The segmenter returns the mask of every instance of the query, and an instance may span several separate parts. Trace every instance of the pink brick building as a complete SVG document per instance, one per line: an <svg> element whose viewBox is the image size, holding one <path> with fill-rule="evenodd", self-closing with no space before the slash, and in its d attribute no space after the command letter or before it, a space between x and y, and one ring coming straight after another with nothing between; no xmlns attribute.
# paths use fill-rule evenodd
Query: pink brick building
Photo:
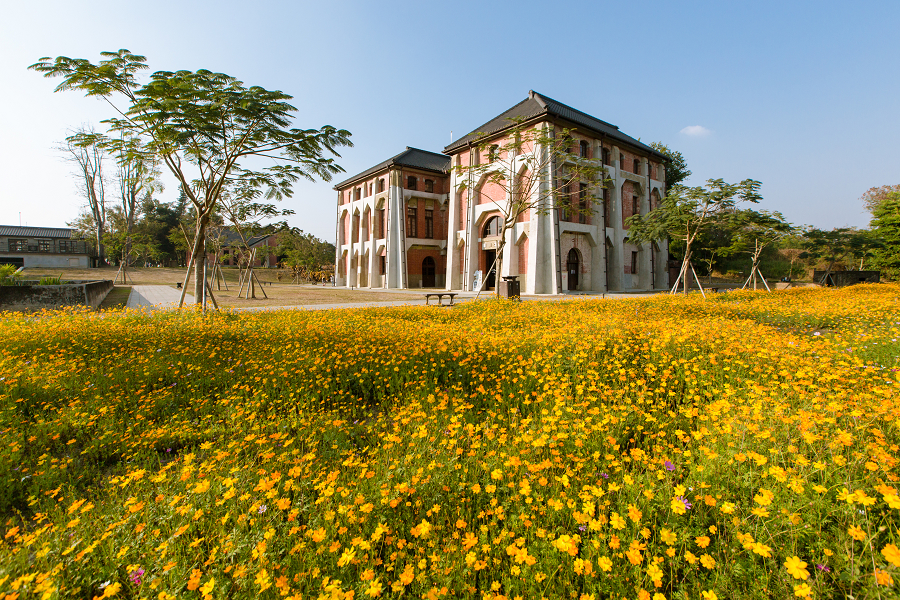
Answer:
<svg viewBox="0 0 900 600"><path fill-rule="evenodd" d="M668 247L662 240L640 246L630 243L624 223L631 214L653 210L664 195L664 156L606 122L532 91L526 99L444 148L441 154L410 148L338 185L336 283L350 287L428 288L472 290L478 278L496 279L489 270L494 261L499 242L498 203L509 201L504 191L490 182L463 182L452 167L495 161L483 144L495 140L501 148L514 123L554 131L571 130L575 139L575 152L604 166L612 184L609 189L582 187L573 194L592 199L589 214L573 214L561 206L547 205L522 214L507 235L501 276L518 275L523 294L556 294L571 291L615 291L661 289L668 286ZM556 178L548 171L541 186L557 186Z"/></svg>

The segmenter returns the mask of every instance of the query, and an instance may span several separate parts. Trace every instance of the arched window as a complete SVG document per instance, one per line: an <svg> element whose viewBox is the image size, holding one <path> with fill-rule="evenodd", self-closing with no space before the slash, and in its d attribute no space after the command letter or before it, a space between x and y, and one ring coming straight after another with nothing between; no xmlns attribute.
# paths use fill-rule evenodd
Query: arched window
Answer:
<svg viewBox="0 0 900 600"><path fill-rule="evenodd" d="M489 219L484 226L482 233L483 238L491 237L495 237L500 235L501 222L499 216L494 216Z"/></svg>
<svg viewBox="0 0 900 600"><path fill-rule="evenodd" d="M589 158L589 143L585 140L580 140L580 157L585 158Z"/></svg>
<svg viewBox="0 0 900 600"><path fill-rule="evenodd" d="M385 181L383 177L378 180L378 184L377 188L379 193L385 191Z"/></svg>

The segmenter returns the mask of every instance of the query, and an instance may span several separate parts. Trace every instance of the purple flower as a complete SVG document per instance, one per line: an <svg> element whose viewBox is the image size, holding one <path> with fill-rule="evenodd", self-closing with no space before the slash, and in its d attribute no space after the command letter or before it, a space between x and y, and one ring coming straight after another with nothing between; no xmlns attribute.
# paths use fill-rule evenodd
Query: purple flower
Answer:
<svg viewBox="0 0 900 600"><path fill-rule="evenodd" d="M582 532L586 530L586 526L585 525L581 525L577 528Z"/></svg>
<svg viewBox="0 0 900 600"><path fill-rule="evenodd" d="M600 476L604 478L604 479L608 479L609 476L605 473L600 473Z"/></svg>
<svg viewBox="0 0 900 600"><path fill-rule="evenodd" d="M831 569L828 567L822 564L818 564L817 563L816 568L825 572L831 572Z"/></svg>
<svg viewBox="0 0 900 600"><path fill-rule="evenodd" d="M676 499L683 503L683 504L687 510L691 509L693 505L686 500L683 496L677 496Z"/></svg>
<svg viewBox="0 0 900 600"><path fill-rule="evenodd" d="M664 466L667 471L673 471L676 469L675 468L674 464L667 460L664 462Z"/></svg>
<svg viewBox="0 0 900 600"><path fill-rule="evenodd" d="M129 578L133 584L137 586L141 585L142 579L143 574L144 576L145 570L141 568L139 568L129 573Z"/></svg>

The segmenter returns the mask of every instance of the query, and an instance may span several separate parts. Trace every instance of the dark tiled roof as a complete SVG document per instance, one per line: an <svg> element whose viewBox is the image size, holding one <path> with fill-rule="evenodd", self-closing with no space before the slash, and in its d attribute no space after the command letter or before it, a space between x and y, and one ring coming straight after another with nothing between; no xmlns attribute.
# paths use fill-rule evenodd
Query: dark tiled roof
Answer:
<svg viewBox="0 0 900 600"><path fill-rule="evenodd" d="M619 131L618 127L589 115L534 91L529 91L529 97L475 130L444 148L444 152L448 153L480 138L498 133L510 127L518 120L528 120L542 116L556 117L573 123L576 127L580 126L622 142L664 159L664 156L647 145Z"/></svg>
<svg viewBox="0 0 900 600"><path fill-rule="evenodd" d="M52 238L71 239L73 230L66 228L27 227L17 226L0 225L0 236L22 237L43 238Z"/></svg>
<svg viewBox="0 0 900 600"><path fill-rule="evenodd" d="M371 168L364 171L336 185L334 189L340 189L359 180L392 166L405 166L442 173L448 173L450 166L450 159L445 155L415 148L407 147L404 151Z"/></svg>

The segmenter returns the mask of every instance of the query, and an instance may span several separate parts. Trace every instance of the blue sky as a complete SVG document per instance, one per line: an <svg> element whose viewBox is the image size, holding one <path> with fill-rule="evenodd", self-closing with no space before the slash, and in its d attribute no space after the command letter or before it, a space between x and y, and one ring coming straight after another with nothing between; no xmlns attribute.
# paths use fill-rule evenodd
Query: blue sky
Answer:
<svg viewBox="0 0 900 600"><path fill-rule="evenodd" d="M355 147L345 149L339 162L350 176L411 146L438 151L450 142L523 99L530 88L612 123L645 142L660 141L684 154L693 173L692 186L718 176L730 182L752 177L763 182L761 208L782 211L791 222L825 227L868 225L858 197L870 187L900 183L898 168L900 54L896 42L900 2L655 2L333 2L86 2L11 3L0 26L0 72L5 90L0 102L0 223L50 226L62 226L77 216L81 202L69 167L53 149L71 129L111 115L102 102L73 92L51 93L57 83L25 69L43 55L98 59L100 51L127 48L148 57L151 70L209 69L294 96L298 126L308 128L329 124L352 131ZM333 183L300 184L283 206L297 211L290 223L331 241L335 234ZM172 201L178 192L171 182L161 199Z"/></svg>

